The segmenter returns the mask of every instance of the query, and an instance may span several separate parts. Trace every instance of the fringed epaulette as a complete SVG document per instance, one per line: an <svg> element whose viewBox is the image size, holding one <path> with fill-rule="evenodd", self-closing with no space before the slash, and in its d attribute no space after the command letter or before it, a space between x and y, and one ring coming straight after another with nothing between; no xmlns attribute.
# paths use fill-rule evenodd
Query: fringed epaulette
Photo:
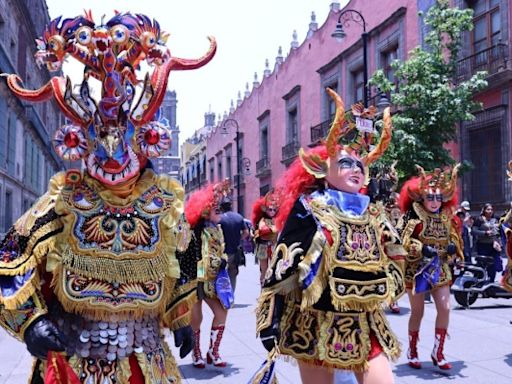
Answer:
<svg viewBox="0 0 512 384"><path fill-rule="evenodd" d="M167 327L173 330L189 325L191 320L191 311L193 306L197 301L197 280L194 279L184 284L179 286L175 289L169 302L166 307L164 315L162 316L162 320Z"/></svg>
<svg viewBox="0 0 512 384"><path fill-rule="evenodd" d="M39 286L39 276L35 268L43 262L49 252L55 248L56 235L62 231L63 225L54 208L56 200L64 183L64 174L60 173L53 177L50 181L49 191L41 197L25 214L16 221L0 244L0 276L4 276L5 284L11 285L12 290L5 290L0 297L0 303L8 309L13 309L22 304L32 295ZM23 284L15 283L10 284L9 281L21 277ZM9 296L4 292L10 292Z"/></svg>

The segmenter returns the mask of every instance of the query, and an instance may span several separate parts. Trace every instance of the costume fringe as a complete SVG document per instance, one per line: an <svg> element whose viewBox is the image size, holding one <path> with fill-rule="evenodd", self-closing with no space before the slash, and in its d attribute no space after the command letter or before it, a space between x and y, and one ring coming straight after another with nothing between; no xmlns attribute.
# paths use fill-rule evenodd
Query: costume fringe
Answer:
<svg viewBox="0 0 512 384"><path fill-rule="evenodd" d="M38 244L37 243L41 238L58 229L63 225L55 221L52 221L37 230L30 238L24 252L15 259L9 262L0 262L0 275L9 276L23 275L29 270L34 268L43 262L47 254L54 249L56 237L54 236ZM37 244L35 248L33 244Z"/></svg>
<svg viewBox="0 0 512 384"><path fill-rule="evenodd" d="M109 321L111 315L114 314L118 316L121 321L127 320L146 315L160 315L164 313L166 305L172 293L174 283L173 279L166 278L163 283L164 289L160 298L158 299L156 304L149 305L138 299L135 303L129 304L122 304L120 308L104 303L91 304L90 301L96 298L77 299L69 295L64 288L63 273L62 265L53 271L54 275L51 284L58 299L66 312L87 316L100 321Z"/></svg>
<svg viewBox="0 0 512 384"><path fill-rule="evenodd" d="M326 241L325 235L319 231L317 231L314 236L311 244L303 260L298 264L299 276L299 281L301 284L306 276L307 276L311 269L311 265L314 264L321 256L320 266L312 282L302 293L301 310L311 306L317 302L321 296L327 285L327 276L326 255L322 255Z"/></svg>
<svg viewBox="0 0 512 384"><path fill-rule="evenodd" d="M36 270L31 277L22 287L18 289L14 295L6 297L4 296L0 296L0 304L4 305L6 310L15 310L19 308L23 304L34 294L40 285L40 279Z"/></svg>
<svg viewBox="0 0 512 384"><path fill-rule="evenodd" d="M271 325L274 308L275 294L269 291L263 290L258 300L255 312L256 312L256 337L259 337L259 333L264 329ZM267 301L269 302L268 312L265 312L265 309Z"/></svg>
<svg viewBox="0 0 512 384"><path fill-rule="evenodd" d="M331 300L334 307L337 311L343 312L348 311L372 311L380 307L381 303L387 299L387 297L381 297L377 299L370 299L363 302L359 301L362 299L352 299L342 300L336 299L331 296Z"/></svg>
<svg viewBox="0 0 512 384"><path fill-rule="evenodd" d="M195 286L196 281L192 281L178 288L173 295L175 297L179 297L188 290L188 293L178 301L172 304L170 308L166 311L162 318L162 320L169 329L174 330L189 325L191 320L191 312L193 305L197 302L196 285Z"/></svg>
<svg viewBox="0 0 512 384"><path fill-rule="evenodd" d="M62 256L62 263L67 269L81 276L94 278L104 281L115 281L121 283L134 283L160 280L168 276L168 271L171 265L171 258L164 252L150 259L142 258L138 259L118 260L97 256L74 254L68 246Z"/></svg>
<svg viewBox="0 0 512 384"><path fill-rule="evenodd" d="M397 361L401 354L401 345L396 336L392 331L388 321L385 316L382 312L381 308L370 315L370 320L369 327L374 333L387 357L394 362ZM382 334L386 329L389 333L391 338L394 345L390 348L388 343L383 339ZM384 329L380 329L377 324L375 320L378 316L381 320L384 325Z"/></svg>

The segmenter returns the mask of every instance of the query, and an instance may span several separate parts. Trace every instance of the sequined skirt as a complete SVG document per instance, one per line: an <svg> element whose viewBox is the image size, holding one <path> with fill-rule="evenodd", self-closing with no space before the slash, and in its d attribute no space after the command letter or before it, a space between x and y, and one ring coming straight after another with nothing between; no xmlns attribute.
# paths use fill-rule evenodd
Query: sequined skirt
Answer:
<svg viewBox="0 0 512 384"><path fill-rule="evenodd" d="M412 261L406 261L405 270L405 283L407 289L413 289L414 283L414 277L418 272L424 265L425 262L422 258L421 260L410 262ZM433 288L444 286L451 283L452 277L451 271L448 262L443 262L441 266L441 271L439 279Z"/></svg>

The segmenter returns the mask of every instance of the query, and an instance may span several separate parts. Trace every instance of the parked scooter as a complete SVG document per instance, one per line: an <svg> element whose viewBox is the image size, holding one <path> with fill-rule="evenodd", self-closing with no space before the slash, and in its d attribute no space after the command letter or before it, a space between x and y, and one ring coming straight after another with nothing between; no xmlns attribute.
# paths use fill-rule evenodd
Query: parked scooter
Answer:
<svg viewBox="0 0 512 384"><path fill-rule="evenodd" d="M487 271L487 266L493 264L494 260L492 256L478 255L474 257L475 263L465 261L463 265L454 267L454 276L455 280L451 288L451 290L457 303L466 308L475 303L478 297L487 298L512 298L512 292L507 291L497 282L490 282Z"/></svg>

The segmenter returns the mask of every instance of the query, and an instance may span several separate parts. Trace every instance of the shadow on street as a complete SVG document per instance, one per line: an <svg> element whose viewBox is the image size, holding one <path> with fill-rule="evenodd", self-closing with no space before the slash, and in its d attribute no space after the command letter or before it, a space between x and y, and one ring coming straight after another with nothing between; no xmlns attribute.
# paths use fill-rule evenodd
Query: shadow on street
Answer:
<svg viewBox="0 0 512 384"><path fill-rule="evenodd" d="M434 366L431 361L421 361L422 365L422 369L414 369L405 364L396 365L393 371L396 377L415 377L427 381L437 380L441 378L451 380L455 380L458 378L463 378L467 377L460 372L467 367L465 363L461 361L457 361L451 362L452 366L452 369L444 371Z"/></svg>
<svg viewBox="0 0 512 384"><path fill-rule="evenodd" d="M228 363L225 368L217 368L211 365L207 365L205 369L200 369L194 368L193 364L180 365L180 369L182 373L185 378L193 378L197 380L210 380L214 378L218 378L229 377L235 375L239 373L240 369Z"/></svg>

